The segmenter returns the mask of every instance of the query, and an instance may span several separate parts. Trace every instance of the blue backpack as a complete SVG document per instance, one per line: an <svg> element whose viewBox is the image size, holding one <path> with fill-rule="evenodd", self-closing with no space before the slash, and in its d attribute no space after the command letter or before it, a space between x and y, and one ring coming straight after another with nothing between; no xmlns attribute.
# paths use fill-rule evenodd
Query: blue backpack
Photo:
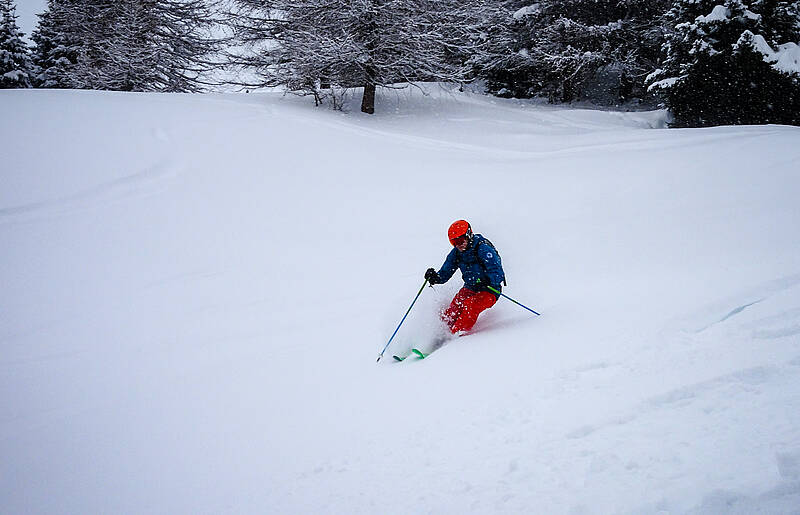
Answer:
<svg viewBox="0 0 800 515"><path fill-rule="evenodd" d="M476 244L473 248L473 252L475 253L475 257L476 261L480 263L485 273L487 272L486 268L483 262L479 257L477 251L478 248L481 243L485 243L491 247L497 256L500 263L500 266L503 271L503 285L507 287L505 272L502 266L502 261L499 253L493 243L487 238L480 234L476 234L475 237L479 238Z"/></svg>

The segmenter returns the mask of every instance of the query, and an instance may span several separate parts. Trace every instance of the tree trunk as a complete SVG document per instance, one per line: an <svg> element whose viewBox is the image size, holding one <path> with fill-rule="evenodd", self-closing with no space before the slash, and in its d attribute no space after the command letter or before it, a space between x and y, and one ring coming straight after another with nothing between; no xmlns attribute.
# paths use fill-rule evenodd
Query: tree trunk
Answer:
<svg viewBox="0 0 800 515"><path fill-rule="evenodd" d="M376 88L375 84L367 83L364 87L364 91L362 99L361 112L369 114L374 114L374 108L375 100Z"/></svg>

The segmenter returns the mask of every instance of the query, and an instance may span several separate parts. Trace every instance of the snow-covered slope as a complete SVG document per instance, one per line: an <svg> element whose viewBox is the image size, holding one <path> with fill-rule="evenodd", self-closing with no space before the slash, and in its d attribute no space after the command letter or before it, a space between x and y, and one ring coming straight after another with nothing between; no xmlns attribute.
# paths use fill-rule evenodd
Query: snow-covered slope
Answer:
<svg viewBox="0 0 800 515"><path fill-rule="evenodd" d="M799 513L800 496L800 129L779 126L665 130L661 113L618 113L550 107L433 89L425 98L415 90L382 94L375 117L313 109L307 101L274 95L151 95L56 91L1 91L0 126L0 498L7 513ZM477 332L453 341L423 362L374 361L419 288L425 268L439 266L448 250L447 225L464 217L500 249L509 281L505 293L543 313L537 318L504 299L478 321ZM426 289L388 352L426 345L437 331L436 312L458 287L458 275L447 285Z"/></svg>

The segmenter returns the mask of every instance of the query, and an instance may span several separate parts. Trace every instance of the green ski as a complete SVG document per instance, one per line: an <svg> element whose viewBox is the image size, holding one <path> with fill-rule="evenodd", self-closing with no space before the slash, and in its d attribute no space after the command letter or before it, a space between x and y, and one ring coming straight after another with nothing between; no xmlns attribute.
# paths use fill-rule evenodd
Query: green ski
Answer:
<svg viewBox="0 0 800 515"><path fill-rule="evenodd" d="M413 348L410 353L404 356L396 355L396 354L391 357L398 362L402 362L408 358L413 356L419 359L423 359L428 356L418 349Z"/></svg>

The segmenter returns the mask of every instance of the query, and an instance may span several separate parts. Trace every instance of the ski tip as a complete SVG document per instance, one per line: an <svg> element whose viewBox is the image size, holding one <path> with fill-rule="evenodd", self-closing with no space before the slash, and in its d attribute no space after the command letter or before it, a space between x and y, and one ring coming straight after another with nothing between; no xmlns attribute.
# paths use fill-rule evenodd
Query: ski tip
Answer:
<svg viewBox="0 0 800 515"><path fill-rule="evenodd" d="M412 352L417 355L420 359L424 359L426 356L423 352L418 349L414 348L413 350L412 348Z"/></svg>
<svg viewBox="0 0 800 515"><path fill-rule="evenodd" d="M406 358L395 355L392 356L396 361L401 362Z"/></svg>

